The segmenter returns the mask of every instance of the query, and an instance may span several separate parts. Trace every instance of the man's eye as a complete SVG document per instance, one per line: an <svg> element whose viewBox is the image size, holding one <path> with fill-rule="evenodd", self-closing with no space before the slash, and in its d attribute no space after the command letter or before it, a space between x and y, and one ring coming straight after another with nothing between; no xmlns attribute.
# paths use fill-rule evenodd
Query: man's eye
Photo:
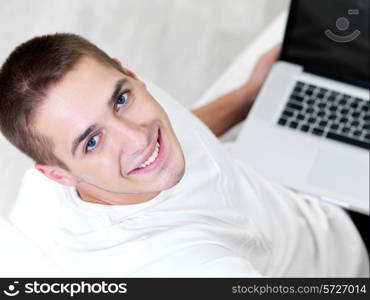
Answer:
<svg viewBox="0 0 370 300"><path fill-rule="evenodd" d="M94 150L97 146L99 142L100 137L96 135L97 136L93 136L88 142L85 148L86 153L87 152L90 152Z"/></svg>
<svg viewBox="0 0 370 300"><path fill-rule="evenodd" d="M120 94L117 100L116 105L116 109L118 109L122 106L128 101L129 94L128 92L124 92Z"/></svg>

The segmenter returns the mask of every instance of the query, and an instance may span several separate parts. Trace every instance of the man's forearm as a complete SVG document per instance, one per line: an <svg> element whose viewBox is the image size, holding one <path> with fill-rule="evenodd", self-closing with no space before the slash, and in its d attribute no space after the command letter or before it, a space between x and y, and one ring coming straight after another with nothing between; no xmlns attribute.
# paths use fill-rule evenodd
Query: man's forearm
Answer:
<svg viewBox="0 0 370 300"><path fill-rule="evenodd" d="M226 94L203 106L192 111L195 115L207 125L216 136L220 136L223 134L246 117L253 102L255 94L248 84L240 88Z"/></svg>

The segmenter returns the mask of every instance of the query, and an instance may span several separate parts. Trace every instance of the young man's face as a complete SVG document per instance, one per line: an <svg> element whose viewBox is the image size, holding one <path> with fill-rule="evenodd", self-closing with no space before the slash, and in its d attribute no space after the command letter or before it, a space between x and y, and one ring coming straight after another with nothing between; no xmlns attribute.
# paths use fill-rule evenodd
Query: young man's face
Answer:
<svg viewBox="0 0 370 300"><path fill-rule="evenodd" d="M35 127L38 132L50 138L54 143L54 153L70 168L69 172L63 174L75 179L76 186L93 194L116 193L147 193L158 192L174 185L183 177L185 166L183 152L172 128L167 114L146 89L144 84L135 78L126 75L89 57L83 57L73 69L65 75L63 79L50 89L43 104L36 112ZM71 184L71 179L65 183Z"/></svg>

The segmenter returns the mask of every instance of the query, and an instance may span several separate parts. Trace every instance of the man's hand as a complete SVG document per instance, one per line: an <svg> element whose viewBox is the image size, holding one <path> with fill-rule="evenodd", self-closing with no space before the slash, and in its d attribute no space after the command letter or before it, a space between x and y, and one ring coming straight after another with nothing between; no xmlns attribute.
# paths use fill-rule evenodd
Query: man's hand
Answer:
<svg viewBox="0 0 370 300"><path fill-rule="evenodd" d="M248 90L248 97L254 100L257 96L265 80L273 65L276 61L278 57L280 52L281 46L282 45L278 44L262 55L257 62L253 69L249 79L241 88Z"/></svg>
<svg viewBox="0 0 370 300"><path fill-rule="evenodd" d="M278 57L280 50L280 45L277 45L260 57L257 63L253 69L249 80L239 88L222 96L203 106L192 111L193 113L209 127L216 136L219 136L223 134L232 127L244 119L247 115L270 70Z"/></svg>

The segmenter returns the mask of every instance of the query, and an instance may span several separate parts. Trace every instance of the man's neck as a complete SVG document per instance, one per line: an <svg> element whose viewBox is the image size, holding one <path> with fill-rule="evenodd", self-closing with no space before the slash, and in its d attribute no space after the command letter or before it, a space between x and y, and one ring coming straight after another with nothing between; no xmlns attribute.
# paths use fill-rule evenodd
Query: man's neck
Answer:
<svg viewBox="0 0 370 300"><path fill-rule="evenodd" d="M150 200L156 197L160 192L160 191L144 193L133 193L129 194L109 192L110 191L103 190L92 185L84 183L79 183L76 187L77 192L80 198L84 201L101 204L112 205L126 205L142 203Z"/></svg>

